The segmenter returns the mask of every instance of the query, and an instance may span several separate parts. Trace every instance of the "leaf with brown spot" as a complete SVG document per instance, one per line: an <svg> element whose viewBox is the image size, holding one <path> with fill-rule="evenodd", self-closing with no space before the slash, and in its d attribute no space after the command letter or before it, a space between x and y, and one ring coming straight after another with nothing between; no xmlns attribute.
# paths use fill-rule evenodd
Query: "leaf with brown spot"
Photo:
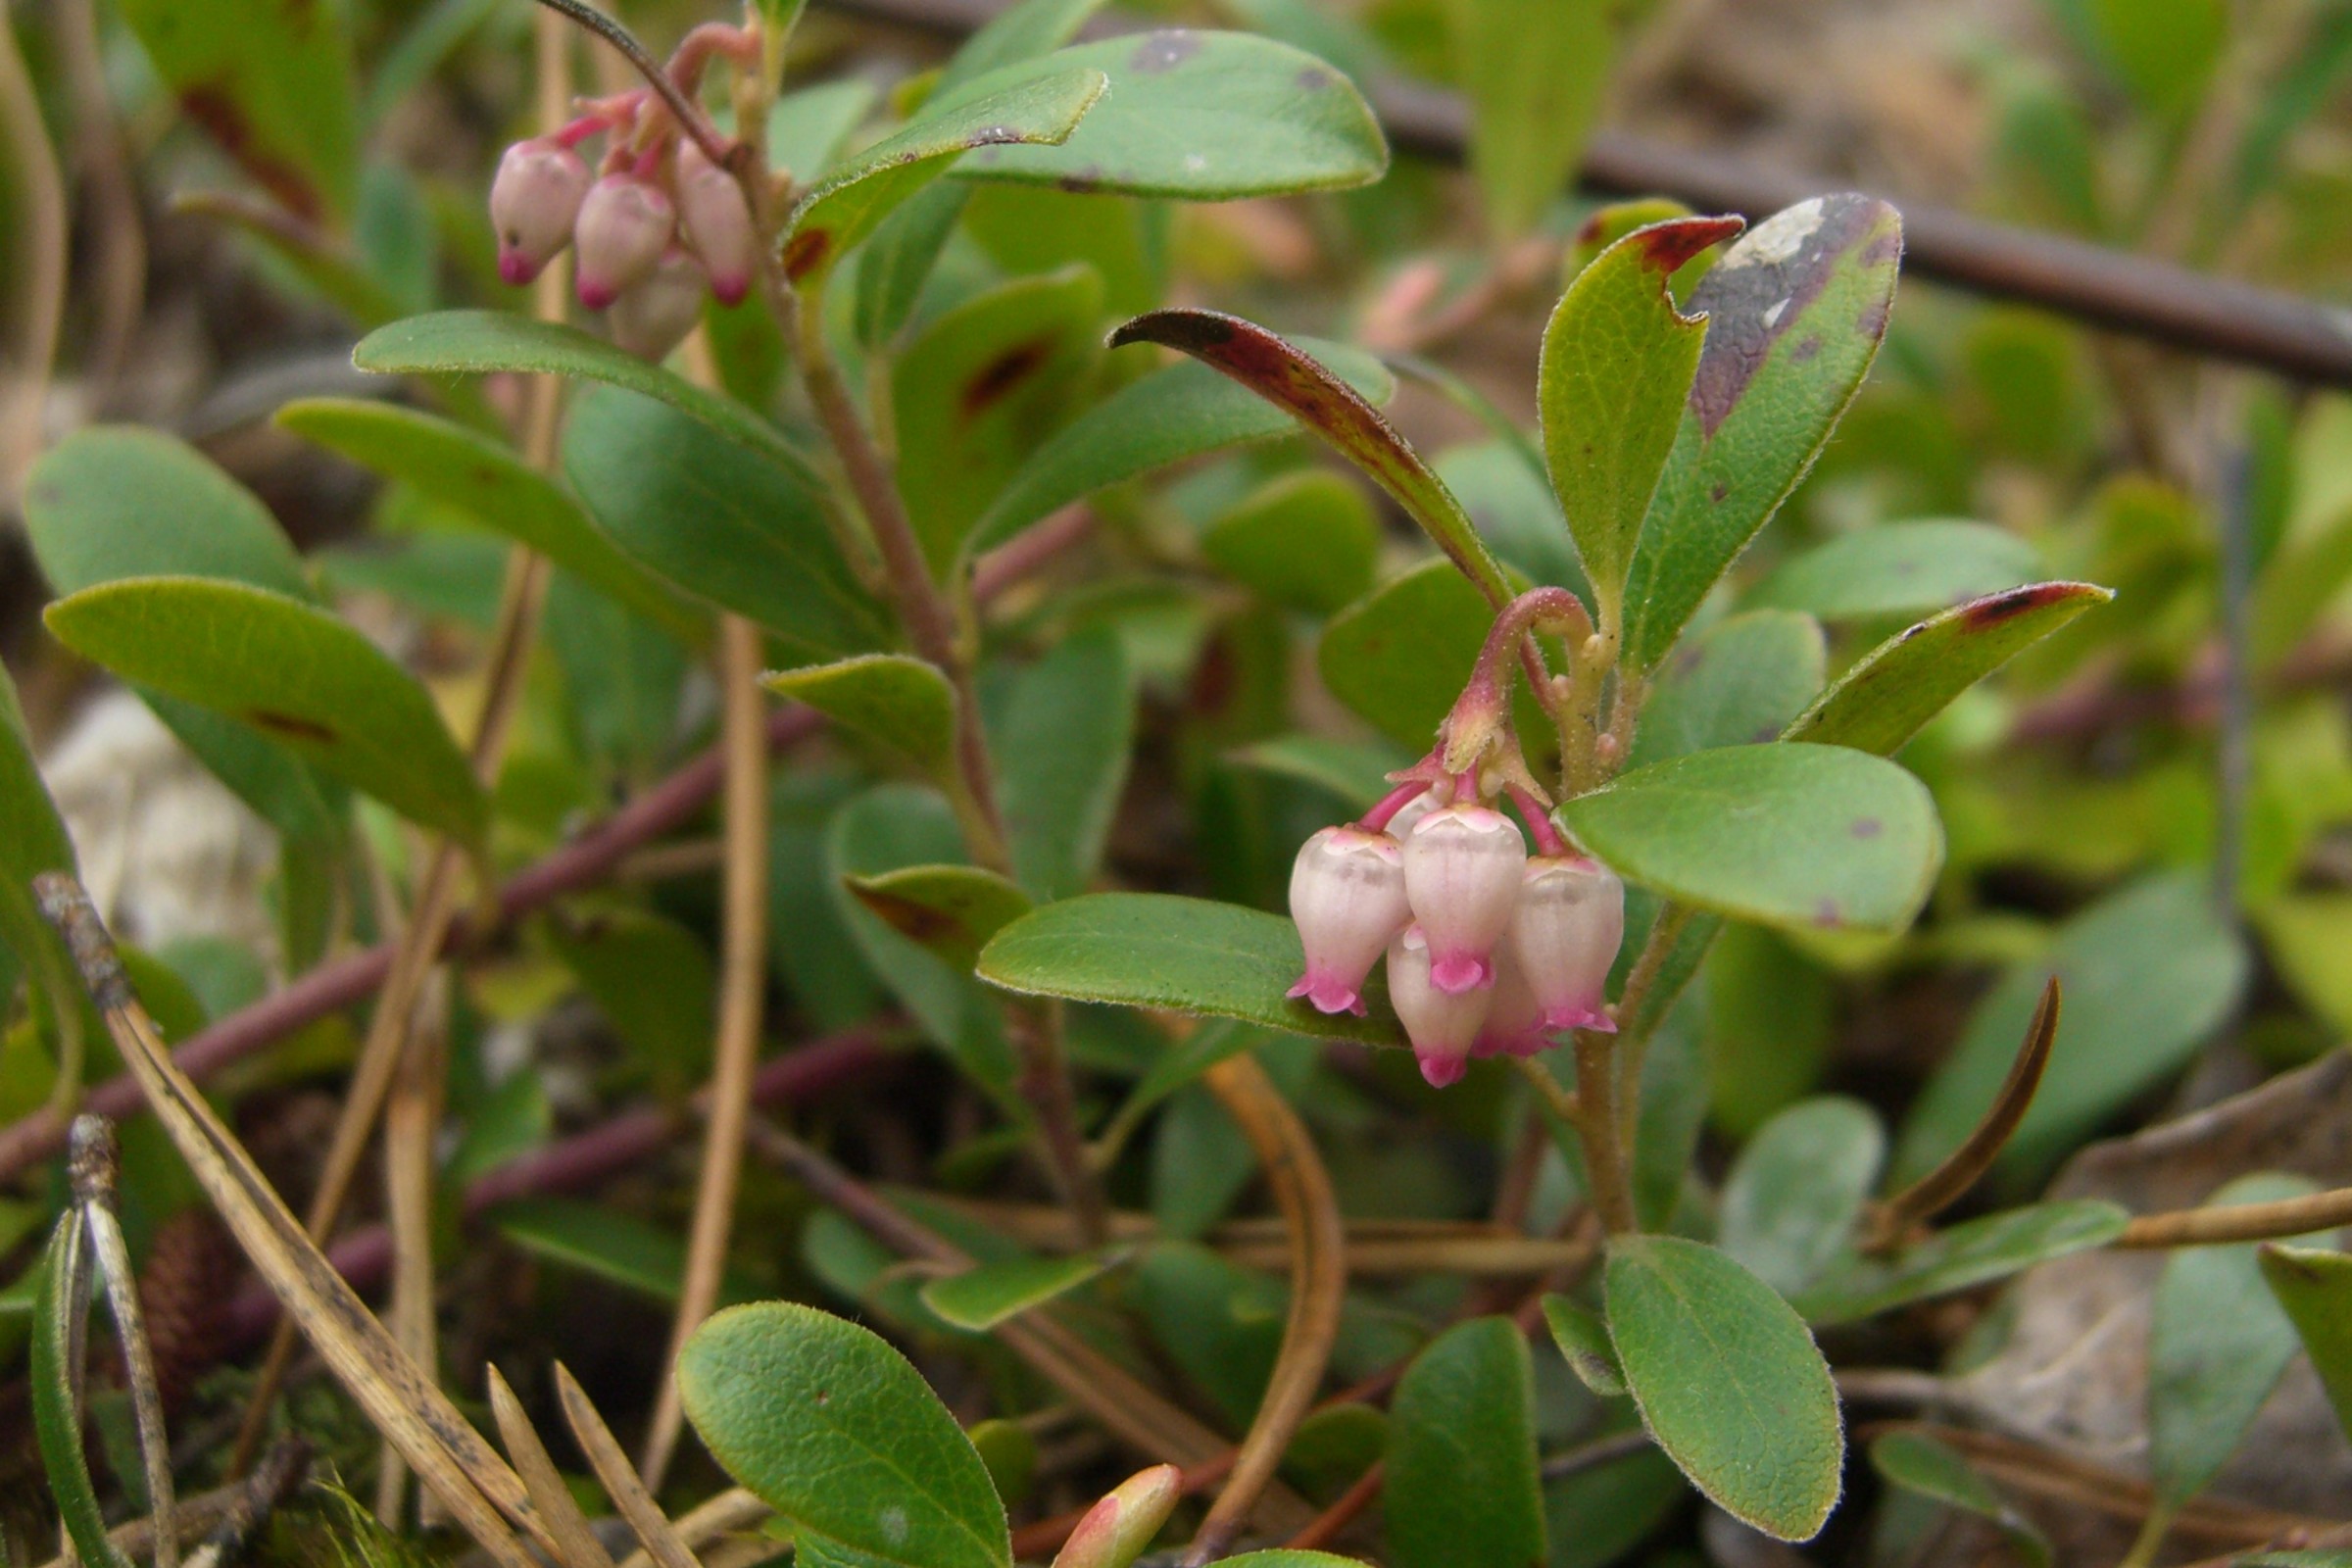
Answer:
<svg viewBox="0 0 2352 1568"><path fill-rule="evenodd" d="M1027 894L1005 877L968 865L937 864L907 867L872 876L848 876L843 879L852 896L897 931L960 969L969 971L990 937L1034 906Z"/></svg>
<svg viewBox="0 0 2352 1568"><path fill-rule="evenodd" d="M1602 626L1618 625L1625 578L1637 540L1675 440L1705 336L1703 318L1681 314L1667 286L1677 270L1704 249L1734 237L1742 225L1737 218L1671 219L1634 231L1608 247L1571 282L1548 320L1538 377L1544 449L1552 484L1592 586Z"/></svg>
<svg viewBox="0 0 2352 1568"><path fill-rule="evenodd" d="M2114 595L2106 588L2082 582L2043 582L2008 590L1951 609L1906 629L1865 656L1784 731L1783 739L1839 745L1891 757L1957 696L2022 651Z"/></svg>
<svg viewBox="0 0 2352 1568"><path fill-rule="evenodd" d="M1064 142L1103 92L1107 80L1100 70L1060 69L1005 82L1000 71L929 104L916 120L836 166L801 199L786 221L783 257L787 276L802 287L821 287L834 266L904 201L946 172L952 162L978 147Z"/></svg>
<svg viewBox="0 0 2352 1568"><path fill-rule="evenodd" d="M1202 361L1301 421L1365 472L1404 508L1492 605L1500 608L1513 594L1503 570L1488 550L1463 508L1415 449L1354 388L1280 335L1237 317L1190 308L1169 308L1133 318L1111 336L1112 347L1138 342L1160 343Z"/></svg>
<svg viewBox="0 0 2352 1568"><path fill-rule="evenodd" d="M1793 490L1826 443L1876 355L1894 288L1901 244L1900 216L1883 201L1849 193L1813 198L1771 217L1731 247L1693 292L1689 308L1707 317L1706 336L1678 433L1633 553L1626 592L1626 656L1638 669L1654 668L1715 584Z"/></svg>
<svg viewBox="0 0 2352 1568"><path fill-rule="evenodd" d="M891 379L899 449L898 482L934 573L944 573L960 553L968 532L1028 458L1067 420L1099 359L1103 287L1093 269L1076 265L1055 272L1014 279L971 297L923 326L894 363Z"/></svg>
<svg viewBox="0 0 2352 1568"><path fill-rule="evenodd" d="M351 625L322 610L267 590L208 577L133 576L84 590L51 604L43 618L61 642L122 677L255 726L321 770L374 796L403 815L477 847L488 818L488 800L425 690Z"/></svg>
<svg viewBox="0 0 2352 1568"><path fill-rule="evenodd" d="M348 219L357 197L359 141L349 27L318 24L312 9L267 0L212 0L197 8L172 0L124 0L119 12L186 114L293 215L309 222Z"/></svg>

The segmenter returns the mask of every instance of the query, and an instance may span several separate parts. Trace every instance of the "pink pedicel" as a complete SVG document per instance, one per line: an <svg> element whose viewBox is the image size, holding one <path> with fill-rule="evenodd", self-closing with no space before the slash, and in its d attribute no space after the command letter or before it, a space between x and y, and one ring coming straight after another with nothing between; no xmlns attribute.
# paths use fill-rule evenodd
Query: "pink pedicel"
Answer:
<svg viewBox="0 0 2352 1568"><path fill-rule="evenodd" d="M1408 904L1430 946L1432 983L1444 994L1458 995L1489 985L1493 978L1492 950L1508 930L1519 896L1521 871L1529 857L1518 826L1500 812L1476 805L1453 805L1433 809L1416 824L1401 848Z"/></svg>
<svg viewBox="0 0 2352 1568"><path fill-rule="evenodd" d="M1433 984L1431 951L1422 927L1412 924L1388 946L1387 974L1391 1001L1405 1028L1424 1078L1432 1087L1444 1088L1461 1079L1494 997L1491 987L1447 994Z"/></svg>
<svg viewBox="0 0 2352 1568"><path fill-rule="evenodd" d="M1305 958L1305 972L1287 995L1307 1000L1322 1013L1365 1012L1359 987L1392 940L1409 919L1400 848L1385 834L1345 825L1323 828L1303 843L1294 863L1289 896L1290 909L1298 929Z"/></svg>
<svg viewBox="0 0 2352 1568"><path fill-rule="evenodd" d="M1386 832L1401 844L1419 822L1442 804L1443 796L1441 791L1434 788L1413 798L1396 811L1386 823Z"/></svg>
<svg viewBox="0 0 2352 1568"><path fill-rule="evenodd" d="M680 145L677 157L678 217L681 229L708 271L711 291L724 305L735 306L748 295L759 265L759 245L752 217L738 180L710 161L690 139Z"/></svg>
<svg viewBox="0 0 2352 1568"><path fill-rule="evenodd" d="M659 365L699 321L706 282L700 265L682 249L672 246L650 274L624 291L609 308L608 321L614 343L631 354Z"/></svg>
<svg viewBox="0 0 2352 1568"><path fill-rule="evenodd" d="M670 199L655 185L628 172L604 174L588 191L580 209L573 236L578 249L577 295L583 305L599 311L610 307L623 292L652 274L669 247L676 224Z"/></svg>
<svg viewBox="0 0 2352 1568"><path fill-rule="evenodd" d="M1488 1057L1504 1055L1533 1056L1552 1047L1543 1023L1542 1008L1507 942L1496 947L1493 956L1495 972L1488 1013L1472 1051L1473 1057Z"/></svg>
<svg viewBox="0 0 2352 1568"><path fill-rule="evenodd" d="M1612 1033L1616 1026L1605 1010L1605 985L1623 939L1624 890L1619 877L1588 857L1546 856L1526 862L1516 911L1509 927L1508 945L1539 1007L1542 1027L1548 1033L1575 1027Z"/></svg>
<svg viewBox="0 0 2352 1568"><path fill-rule="evenodd" d="M529 283L568 242L590 183L588 169L578 155L552 138L532 138L511 145L504 154L489 194L489 209L498 243L500 277L517 287Z"/></svg>

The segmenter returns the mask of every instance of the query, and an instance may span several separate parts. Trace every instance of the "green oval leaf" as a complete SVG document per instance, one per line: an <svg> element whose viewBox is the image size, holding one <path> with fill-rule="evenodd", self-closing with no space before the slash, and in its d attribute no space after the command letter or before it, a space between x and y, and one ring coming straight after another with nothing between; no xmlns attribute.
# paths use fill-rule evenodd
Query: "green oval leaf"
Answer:
<svg viewBox="0 0 2352 1568"><path fill-rule="evenodd" d="M1381 541L1379 524L1362 493L1343 477L1323 469L1305 469L1277 477L1214 518L1202 532L1200 550L1208 563L1277 605L1328 615L1372 588Z"/></svg>
<svg viewBox="0 0 2352 1568"><path fill-rule="evenodd" d="M710 640L709 617L626 557L591 523L577 501L503 443L483 433L435 416L384 403L350 399L309 399L287 404L275 416L277 423L372 470L404 483L529 548L683 642L699 647Z"/></svg>
<svg viewBox="0 0 2352 1568"><path fill-rule="evenodd" d="M2030 1178L2124 1105L2186 1065L2231 1010L2247 979L2249 958L2242 940L2216 915L2205 878L2186 871L2150 877L2102 899L2068 921L2043 958L2012 967L1975 1011L1957 1047L1915 1102L1898 1144L1893 1167L1898 1181L1916 1180L1961 1143L1993 1102L2048 979L2058 977L2068 1002L2067 1016L2033 1101L2002 1154L1999 1167L2015 1185Z"/></svg>
<svg viewBox="0 0 2352 1568"><path fill-rule="evenodd" d="M1869 1451L1872 1464L1888 1482L1907 1491L1988 1520L1999 1529L2026 1568L2050 1568L2053 1558L2049 1543L2026 1516L2013 1507L1954 1449L1932 1437L1916 1432L1892 1432L1874 1441Z"/></svg>
<svg viewBox="0 0 2352 1568"><path fill-rule="evenodd" d="M1776 1539L1800 1542L1817 1534L1839 1498L1844 1445L1836 1390L1826 1362L1801 1319L1772 1289L1715 1248L1669 1236L1632 1236L1611 1240L1602 1280L1607 1324L1627 1382L1652 1438L1702 1493L1727 1512Z"/></svg>
<svg viewBox="0 0 2352 1568"><path fill-rule="evenodd" d="M2175 1509L2202 1492L2220 1473L2255 1420L2298 1347L2297 1333L2265 1284L2255 1243L2179 1249L2167 1259L2150 1303L2148 1394L2149 1468L2160 1503ZM2282 1200L2307 1196L2318 1189L2308 1178L2259 1172L2230 1182L2213 1195L2206 1206L2227 1206ZM2303 1241L2326 1242L2324 1233Z"/></svg>
<svg viewBox="0 0 2352 1568"><path fill-rule="evenodd" d="M2030 583L2037 574L2040 563L2032 545L2001 527L1970 520L1931 519L1884 523L1851 532L1786 562L1744 597L1743 607L1799 610L1832 620L1938 612Z"/></svg>
<svg viewBox="0 0 2352 1568"><path fill-rule="evenodd" d="M2088 583L2045 581L1998 593L1931 617L1884 643L1863 658L1788 727L1784 739L1845 746L1889 757L1961 693L2030 645L2059 629L2084 611L2113 599L2112 591Z"/></svg>
<svg viewBox="0 0 2352 1568"><path fill-rule="evenodd" d="M1795 1303L1809 1321L1828 1326L1860 1320L1905 1304L2003 1278L2044 1261L2107 1244L2120 1234L2131 1216L2119 1206L2105 1201L2082 1200L2038 1204L1981 1217L1950 1228L1886 1259L1853 1260L1802 1293Z"/></svg>
<svg viewBox="0 0 2352 1568"><path fill-rule="evenodd" d="M1511 597L1512 588L1455 497L1411 445L1348 383L1293 343L1263 327L1234 316L1189 308L1167 308L1134 318L1111 334L1112 347L1147 341L1177 349L1208 365L1296 417L1369 476L1402 506L1494 606L1498 608Z"/></svg>
<svg viewBox="0 0 2352 1568"><path fill-rule="evenodd" d="M1681 646L1660 671L1657 685L1643 708L1630 761L1635 766L1698 751L1774 740L1822 689L1827 667L1826 638L1819 623L1807 615L1784 611L1755 611L1725 617Z"/></svg>
<svg viewBox="0 0 2352 1568"><path fill-rule="evenodd" d="M1717 1238L1724 1250L1783 1295L1793 1296L1820 1275L1850 1243L1856 1221L1878 1177L1886 1149L1886 1135L1875 1112L1857 1101L1823 1097L1788 1107L1763 1126L1741 1151L1725 1182Z"/></svg>
<svg viewBox="0 0 2352 1568"><path fill-rule="evenodd" d="M1544 455L1553 487L1576 544L1604 627L1617 626L1628 566L1670 451L1674 446L1707 328L1701 318L1681 314L1667 286L1677 270L1706 248L1737 235L1743 223L1738 218L1683 218L1638 229L1608 247L1573 279L1549 318L1543 340L1537 387ZM1590 7L1554 0L1544 9L1570 14Z"/></svg>
<svg viewBox="0 0 2352 1568"><path fill-rule="evenodd" d="M796 1525L894 1568L1009 1568L1011 1553L1006 1519L979 1454L915 1368L879 1337L849 1322L796 1303L766 1302L721 1311L694 1334L679 1356L676 1373L683 1408L711 1452L736 1480Z"/></svg>
<svg viewBox="0 0 2352 1568"><path fill-rule="evenodd" d="M1380 177L1389 164L1387 144L1372 111L1350 81L1315 56L1256 34L1171 28L1077 45L975 79L962 90L978 91L1021 74L1079 69L1101 73L1109 85L1101 103L1055 146L989 146L956 167L958 177L1050 184L1068 189L1214 201L1362 185Z"/></svg>
<svg viewBox="0 0 2352 1568"><path fill-rule="evenodd" d="M1780 507L1813 462L1857 390L1886 332L1901 248L1900 216L1885 202L1852 193L1808 199L1766 220L1728 251L1691 295L1690 311L1707 317L1706 338L1679 432L1635 552L1627 586L1626 656L1638 670L1656 666L1720 577Z"/></svg>
<svg viewBox="0 0 2352 1568"><path fill-rule="evenodd" d="M1592 1393L1609 1397L1624 1396L1629 1392L1605 1324L1598 1315L1567 1297L1547 1292L1540 1301L1551 1338L1577 1378Z"/></svg>
<svg viewBox="0 0 2352 1568"><path fill-rule="evenodd" d="M1029 667L986 687L983 705L998 771L1000 802L1016 877L1039 900L1065 899L1083 890L1098 868L1130 763L1139 691L1122 641L1112 629L1098 627L1070 637Z"/></svg>
<svg viewBox="0 0 2352 1568"><path fill-rule="evenodd" d="M754 620L797 656L815 661L894 641L885 613L848 569L826 521L827 492L757 450L734 444L672 406L615 388L598 388L574 400L564 437L564 469L601 529L628 555L678 587Z"/></svg>
<svg viewBox="0 0 2352 1568"><path fill-rule="evenodd" d="M869 654L832 662L768 673L761 679L769 691L807 704L837 723L879 744L934 779L945 779L953 771L956 719L954 693L945 676L927 662L903 654Z"/></svg>
<svg viewBox="0 0 2352 1568"><path fill-rule="evenodd" d="M919 118L832 168L801 198L783 227L781 261L786 275L797 285L819 288L834 267L896 208L945 172L950 162L977 148L1026 142L1058 142L1066 139L1103 93L1108 81L1100 70L1057 68L1042 74L1017 67L1027 79L1006 79L1007 73L993 73L927 106Z"/></svg>
<svg viewBox="0 0 2352 1568"><path fill-rule="evenodd" d="M702 387L575 327L505 312L472 310L440 312L397 321L368 334L352 351L356 368L374 373L431 375L479 374L506 371L558 375L605 383L658 400L786 471L809 491L822 492L823 482L806 457L775 427L746 406Z"/></svg>
<svg viewBox="0 0 2352 1568"><path fill-rule="evenodd" d="M1545 1523L1537 1462L1534 1371L1525 1337L1508 1317L1485 1317L1458 1324L1425 1347L1405 1371L1392 1403L1387 1474L1383 1495L1390 1558L1399 1568L1524 1568L1546 1560Z"/></svg>
<svg viewBox="0 0 2352 1568"><path fill-rule="evenodd" d="M1118 1260L1114 1257L1078 1255L1059 1257L1028 1257L982 1264L961 1273L927 1282L918 1293L924 1304L952 1326L981 1334L1102 1276Z"/></svg>
<svg viewBox="0 0 2352 1568"><path fill-rule="evenodd" d="M2258 1256L2262 1276L2292 1324L2319 1375L2342 1430L2352 1435L2352 1257L2336 1250L2271 1245L2261 1246Z"/></svg>
<svg viewBox="0 0 2352 1568"><path fill-rule="evenodd" d="M1298 427L1292 416L1204 366L1186 362L1144 374L1089 409L1036 451L974 527L968 552L984 550L1068 504L1103 488L1182 461L1237 445L1294 433ZM1384 405L1395 395L1395 379L1376 358L1342 345L1301 338L1298 345L1318 358L1370 404Z"/></svg>
<svg viewBox="0 0 2352 1568"><path fill-rule="evenodd" d="M1001 930L982 952L976 973L1006 991L1234 1018L1298 1034L1401 1046L1402 1032L1389 1009L1377 968L1365 993L1371 1016L1326 1015L1285 995L1304 966L1296 927L1287 918L1243 906L1167 895L1105 892L1047 905Z"/></svg>
<svg viewBox="0 0 2352 1568"><path fill-rule="evenodd" d="M137 577L90 588L50 605L43 618L61 642L124 678L224 714L416 821L471 845L478 843L489 814L486 797L424 689L350 625L329 613L284 596L237 583L187 577Z"/></svg>
<svg viewBox="0 0 2352 1568"><path fill-rule="evenodd" d="M1331 618L1317 646L1317 669L1331 695L1415 756L1428 752L1437 727L1461 693L1495 615L1491 602L1449 563L1435 558L1403 572ZM1521 687L1514 703L1522 737L1540 737L1548 729Z"/></svg>
<svg viewBox="0 0 2352 1568"><path fill-rule="evenodd" d="M1796 928L1900 931L1922 906L1942 858L1942 833L1927 789L1895 764L1849 750L1767 745L1706 751L1632 770L1601 789L1564 804L1556 814L1587 848L1627 878L1674 899L1757 923Z"/></svg>

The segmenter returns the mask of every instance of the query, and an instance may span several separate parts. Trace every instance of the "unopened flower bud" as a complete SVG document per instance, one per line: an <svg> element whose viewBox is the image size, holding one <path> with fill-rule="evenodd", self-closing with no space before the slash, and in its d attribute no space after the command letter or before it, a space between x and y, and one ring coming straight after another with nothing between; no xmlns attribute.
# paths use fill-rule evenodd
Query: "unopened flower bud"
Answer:
<svg viewBox="0 0 2352 1568"><path fill-rule="evenodd" d="M1494 949L1492 959L1495 970L1488 1012L1471 1054L1483 1057L1501 1055L1534 1056L1551 1046L1542 1020L1543 1010L1507 941Z"/></svg>
<svg viewBox="0 0 2352 1568"><path fill-rule="evenodd" d="M1288 995L1307 999L1322 1013L1365 1012L1358 989L1391 941L1409 919L1400 848L1385 834L1344 825L1321 829L1302 845L1293 866L1289 903L1305 954L1305 971Z"/></svg>
<svg viewBox="0 0 2352 1568"><path fill-rule="evenodd" d="M1458 994L1489 984L1494 976L1489 955L1510 926L1528 852L1518 828L1500 812L1482 806L1445 806L1424 816L1403 844L1402 858L1408 903L1430 945L1432 982L1442 993Z"/></svg>
<svg viewBox="0 0 2352 1568"><path fill-rule="evenodd" d="M577 154L549 137L518 140L506 150L491 188L488 205L499 247L498 266L502 279L514 286L526 285L568 243L591 180L586 166Z"/></svg>
<svg viewBox="0 0 2352 1568"><path fill-rule="evenodd" d="M574 230L578 254L576 288L581 304L600 311L612 305L624 291L653 273L668 247L675 227L672 203L659 187L625 172L615 172L599 178L584 197Z"/></svg>
<svg viewBox="0 0 2352 1568"><path fill-rule="evenodd" d="M1540 1006L1542 1026L1548 1032L1577 1027L1611 1032L1616 1027L1605 1010L1605 984L1623 939L1624 892L1620 878L1596 861L1581 857L1542 857L1527 862L1508 938L1512 953Z"/></svg>
<svg viewBox="0 0 2352 1568"><path fill-rule="evenodd" d="M1054 1561L1053 1568L1129 1568L1165 1523L1182 1494L1182 1472L1173 1464L1162 1464L1136 1474L1098 1501L1082 1518Z"/></svg>
<svg viewBox="0 0 2352 1568"><path fill-rule="evenodd" d="M627 352L657 364L663 361L699 320L705 281L700 266L687 253L673 245L650 274L625 290L610 307L608 320L613 341Z"/></svg>
<svg viewBox="0 0 2352 1568"><path fill-rule="evenodd" d="M1425 1080L1434 1087L1445 1087L1459 1080L1487 1017L1494 995L1491 987L1450 994L1436 987L1432 979L1432 949L1421 926L1409 926L1388 947L1387 971L1391 1001L1404 1025Z"/></svg>
<svg viewBox="0 0 2352 1568"><path fill-rule="evenodd" d="M735 306L748 294L759 266L759 246L752 216L738 180L710 161L690 139L681 145L677 161L678 213L681 229L708 270L711 290L724 305Z"/></svg>

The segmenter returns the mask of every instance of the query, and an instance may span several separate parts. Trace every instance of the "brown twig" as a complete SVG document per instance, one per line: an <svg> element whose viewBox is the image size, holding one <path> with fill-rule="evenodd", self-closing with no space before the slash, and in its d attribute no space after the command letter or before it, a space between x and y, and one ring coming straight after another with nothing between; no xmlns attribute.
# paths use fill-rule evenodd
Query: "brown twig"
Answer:
<svg viewBox="0 0 2352 1568"><path fill-rule="evenodd" d="M721 621L722 731L727 760L722 808L727 846L723 876L718 1015L710 1103L682 1287L641 1466L649 1487L660 1488L682 1431L683 1411L673 1370L687 1339L717 1306L735 1211L762 1011L766 935L768 787L762 735L761 635L753 622L728 614Z"/></svg>
<svg viewBox="0 0 2352 1568"><path fill-rule="evenodd" d="M1347 1276L1345 1233L1334 1191L1307 1128L1252 1055L1246 1054L1219 1061L1203 1079L1243 1131L1264 1168L1289 1233L1291 1300L1284 1334L1270 1379L1226 1485L1202 1522L1181 1563L1196 1568L1222 1555L1239 1533L1313 1403L1337 1337Z"/></svg>
<svg viewBox="0 0 2352 1568"><path fill-rule="evenodd" d="M2285 1239L2352 1224L2352 1190L2339 1188L2295 1199L2240 1205L2218 1205L2136 1216L2110 1245L2119 1249L2149 1250L2221 1245Z"/></svg>
<svg viewBox="0 0 2352 1568"><path fill-rule="evenodd" d="M1868 1226L1864 1250L1885 1250L1898 1244L1908 1233L1963 1196L1984 1175L2023 1120L2046 1067L2060 1020L2063 988L2054 975L2046 983L2013 1063L1992 1103L1963 1143L1933 1169L1878 1207Z"/></svg>
<svg viewBox="0 0 2352 1568"><path fill-rule="evenodd" d="M1322 1549L1333 1541L1379 1497L1385 1486L1385 1462L1376 1459L1337 1499L1304 1528L1298 1532L1284 1544L1287 1549L1301 1551Z"/></svg>

